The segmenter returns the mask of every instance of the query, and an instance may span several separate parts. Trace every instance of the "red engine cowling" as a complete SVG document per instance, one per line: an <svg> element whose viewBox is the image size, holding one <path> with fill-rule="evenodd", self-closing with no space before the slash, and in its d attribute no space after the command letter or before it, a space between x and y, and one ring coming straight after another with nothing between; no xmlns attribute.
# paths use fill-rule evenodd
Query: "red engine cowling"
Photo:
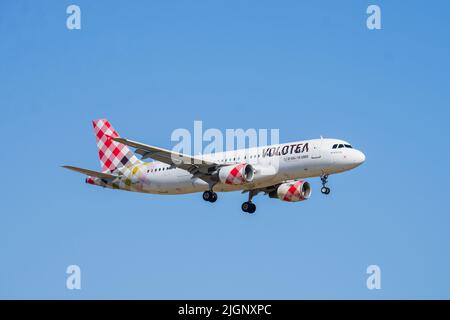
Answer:
<svg viewBox="0 0 450 320"><path fill-rule="evenodd" d="M277 198L283 201L294 202L302 201L308 199L311 194L311 189L310 185L307 181L299 180L298 181L286 183L281 184L277 189L268 195L272 198Z"/></svg>
<svg viewBox="0 0 450 320"><path fill-rule="evenodd" d="M226 166L219 169L218 177L221 182L225 184L236 185L244 184L253 180L254 172L254 168L249 164L242 163L244 164L239 164Z"/></svg>

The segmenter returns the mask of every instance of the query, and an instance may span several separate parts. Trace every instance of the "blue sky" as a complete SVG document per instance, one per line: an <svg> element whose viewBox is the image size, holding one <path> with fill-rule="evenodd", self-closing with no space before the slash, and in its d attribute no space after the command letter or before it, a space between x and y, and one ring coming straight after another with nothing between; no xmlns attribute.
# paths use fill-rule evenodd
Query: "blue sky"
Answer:
<svg viewBox="0 0 450 320"><path fill-rule="evenodd" d="M449 1L282 1L30 1L2 1L0 5L0 133L4 140L0 160L2 169L0 229L0 298L134 298L143 299L180 298L290 298L450 298L450 213L448 184L450 81ZM309 179L314 189L312 198L304 203L286 203L261 196L256 197L257 213L251 216L242 213L239 206L246 198L239 193L221 194L215 205L202 201L200 193L171 197L106 190L84 184L84 177L58 167L65 163L99 170L91 119L107 117L122 136L171 149L170 135L175 128L193 128L193 120L202 120L205 128L279 128L282 142L325 136L346 139L366 154L366 163L352 172L330 177L331 195L321 195L319 179ZM373 2L382 8L382 30L370 31L366 28L366 7ZM66 29L66 7L74 2L82 8L82 30ZM82 290L66 290L67 265L78 264L82 271ZM366 267L372 264L380 265L382 290L366 289Z"/></svg>

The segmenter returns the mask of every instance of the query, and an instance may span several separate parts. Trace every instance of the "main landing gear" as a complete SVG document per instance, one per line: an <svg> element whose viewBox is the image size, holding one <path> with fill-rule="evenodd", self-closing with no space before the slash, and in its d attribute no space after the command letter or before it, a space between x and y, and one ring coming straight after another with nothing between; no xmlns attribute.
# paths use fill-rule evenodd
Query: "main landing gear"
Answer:
<svg viewBox="0 0 450 320"><path fill-rule="evenodd" d="M218 198L217 193L216 193L212 191L208 190L203 193L203 200L213 203L216 202L217 198Z"/></svg>
<svg viewBox="0 0 450 320"><path fill-rule="evenodd" d="M330 188L326 186L326 185L328 181L328 175L322 175L320 178L322 182L322 186L321 191L322 193L328 195L330 192Z"/></svg>
<svg viewBox="0 0 450 320"><path fill-rule="evenodd" d="M249 199L248 201L243 203L241 207L242 211L252 214L256 211L256 206L252 201L252 199L258 192L251 190L247 192L249 192ZM210 190L203 192L203 200L213 203L216 202L217 198L218 198L217 193L211 190Z"/></svg>
<svg viewBox="0 0 450 320"><path fill-rule="evenodd" d="M253 214L256 210L256 205L253 203L249 201L248 202L244 202L241 207L242 211L246 212L247 213Z"/></svg>
<svg viewBox="0 0 450 320"><path fill-rule="evenodd" d="M252 198L258 193L256 193L252 190L250 190L249 193L249 199L248 201L243 203L241 207L242 211L248 213L253 214L256 210L256 206L253 202L252 204Z"/></svg>

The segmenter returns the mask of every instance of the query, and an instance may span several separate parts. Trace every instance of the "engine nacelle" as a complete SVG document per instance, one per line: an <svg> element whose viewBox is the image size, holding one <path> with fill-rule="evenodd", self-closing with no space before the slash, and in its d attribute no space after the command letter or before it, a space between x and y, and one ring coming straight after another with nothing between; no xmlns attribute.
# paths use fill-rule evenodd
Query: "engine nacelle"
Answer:
<svg viewBox="0 0 450 320"><path fill-rule="evenodd" d="M220 181L225 184L236 185L247 183L252 181L254 176L254 168L249 164L242 163L242 164L231 165L220 168L218 175Z"/></svg>
<svg viewBox="0 0 450 320"><path fill-rule="evenodd" d="M310 185L307 181L299 180L298 181L286 183L281 184L277 189L268 195L272 198L277 198L283 201L294 202L302 201L308 199L311 194L311 189Z"/></svg>

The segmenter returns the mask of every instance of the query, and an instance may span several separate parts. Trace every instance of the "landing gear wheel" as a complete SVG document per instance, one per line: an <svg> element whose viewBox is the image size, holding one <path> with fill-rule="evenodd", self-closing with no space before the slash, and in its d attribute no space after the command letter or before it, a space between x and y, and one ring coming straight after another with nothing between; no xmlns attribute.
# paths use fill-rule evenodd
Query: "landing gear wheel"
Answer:
<svg viewBox="0 0 450 320"><path fill-rule="evenodd" d="M210 202L215 202L217 199L217 194L215 192L209 191L205 191L203 194L203 200Z"/></svg>
<svg viewBox="0 0 450 320"><path fill-rule="evenodd" d="M321 190L322 193L328 195L330 192L330 188L326 187L322 187Z"/></svg>
<svg viewBox="0 0 450 320"><path fill-rule="evenodd" d="M241 207L242 211L252 214L253 213L256 211L256 205L251 202L244 202Z"/></svg>
<svg viewBox="0 0 450 320"><path fill-rule="evenodd" d="M206 191L202 194L204 195L202 196L204 201L209 201L212 196L212 193L210 191Z"/></svg>
<svg viewBox="0 0 450 320"><path fill-rule="evenodd" d="M319 178L321 178L322 185L321 192L324 194L328 195L330 192L330 187L329 189L326 185L328 181L328 175L323 175Z"/></svg>
<svg viewBox="0 0 450 320"><path fill-rule="evenodd" d="M212 191L212 195L209 201L209 202L213 203L217 201L218 195L217 197L217 193L213 192Z"/></svg>

